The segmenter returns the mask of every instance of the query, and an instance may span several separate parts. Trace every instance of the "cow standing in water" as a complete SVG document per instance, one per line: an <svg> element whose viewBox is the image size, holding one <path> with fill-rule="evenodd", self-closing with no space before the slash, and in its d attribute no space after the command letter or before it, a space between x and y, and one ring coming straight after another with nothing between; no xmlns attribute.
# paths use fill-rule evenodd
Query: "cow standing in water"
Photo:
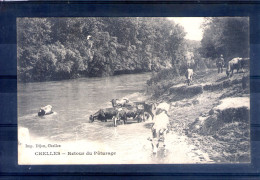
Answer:
<svg viewBox="0 0 260 180"><path fill-rule="evenodd" d="M218 73L222 73L223 71L224 61L222 53L220 57L220 58L217 59L216 64L216 65L218 69Z"/></svg>
<svg viewBox="0 0 260 180"><path fill-rule="evenodd" d="M46 115L51 114L53 113L52 108L52 106L50 105L46 105L48 106L41 107L38 113L38 116L42 116Z"/></svg>
<svg viewBox="0 0 260 180"><path fill-rule="evenodd" d="M165 145L166 147L165 141L166 135L169 131L170 127L168 111L170 109L170 105L166 103L160 103L156 108L156 114L154 118L154 123L151 129L152 133L152 138L148 138L149 141L151 141L153 155L158 155L158 153L162 151L163 156L165 156L165 150L166 152Z"/></svg>
<svg viewBox="0 0 260 180"><path fill-rule="evenodd" d="M188 86L191 84L193 75L193 69L190 69L188 68L185 73L185 78L186 76Z"/></svg>
<svg viewBox="0 0 260 180"><path fill-rule="evenodd" d="M124 107L128 104L126 103L129 103L129 100L126 98L120 100L118 99L112 99L111 101L112 105L114 108L117 107Z"/></svg>
<svg viewBox="0 0 260 180"><path fill-rule="evenodd" d="M106 109L101 109L92 115L90 115L89 120L91 124L95 119L99 120L103 122L107 122L108 119L112 119L117 113L117 110L114 108L104 108Z"/></svg>

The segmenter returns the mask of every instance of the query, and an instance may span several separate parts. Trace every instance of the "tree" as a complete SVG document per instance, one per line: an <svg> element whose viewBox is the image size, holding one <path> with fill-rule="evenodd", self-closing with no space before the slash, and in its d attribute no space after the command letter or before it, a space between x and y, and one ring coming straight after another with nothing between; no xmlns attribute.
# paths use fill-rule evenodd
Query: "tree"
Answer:
<svg viewBox="0 0 260 180"><path fill-rule="evenodd" d="M200 52L202 56L206 58L210 58L214 59L220 57L221 54L223 54L226 61L227 61L235 57L249 57L249 22L248 18L244 17L223 17L221 18L207 18L204 23L203 26L204 31L203 38L201 42L201 47Z"/></svg>
<svg viewBox="0 0 260 180"><path fill-rule="evenodd" d="M17 47L18 60L17 62L18 66L17 70L18 76L18 80L22 80L21 79L30 81L33 77L32 76L33 70L37 63L38 57L37 58L38 51L43 45L48 44L50 43L51 39L51 25L49 21L45 18L18 18L17 23L17 32L18 36L17 40L18 48Z"/></svg>
<svg viewBox="0 0 260 180"><path fill-rule="evenodd" d="M19 80L26 81L37 81L67 79L79 77L108 76L120 73L128 73L143 72L170 68L177 62L182 61L185 49L182 48L185 33L182 27L175 24L166 18L131 17L127 18L118 17L110 18L100 18L22 18L18 20L18 74Z"/></svg>

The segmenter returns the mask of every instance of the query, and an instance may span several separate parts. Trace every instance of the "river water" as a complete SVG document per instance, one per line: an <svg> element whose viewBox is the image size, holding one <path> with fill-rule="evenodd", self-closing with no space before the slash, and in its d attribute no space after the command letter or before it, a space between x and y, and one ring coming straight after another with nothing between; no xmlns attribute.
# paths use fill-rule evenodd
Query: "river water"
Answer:
<svg viewBox="0 0 260 180"><path fill-rule="evenodd" d="M89 116L101 108L111 107L111 99L116 98L128 97L130 101L141 101L147 99L144 95L146 86L146 82L150 77L150 73L145 74L121 75L112 77L96 78L83 78L71 80L44 82L18 84L18 127L28 128L30 134L31 142L36 152L35 144L44 142L61 144L64 151L82 151L86 152L101 151L112 151L117 153L117 156L107 158L107 162L102 163L151 163L150 153L151 148L147 139L150 132L149 123L138 123L130 120L128 124L113 127L113 121L104 122L96 121L93 123L89 123ZM45 157L43 162L59 164L59 163L73 163L78 164L79 162L85 164L92 163L101 163L102 158L92 156L86 159L81 156L73 157L67 162L62 157L55 160L49 159ZM37 114L39 108L48 104L52 105L54 113L43 117L38 117ZM34 163L40 163L40 158Z"/></svg>

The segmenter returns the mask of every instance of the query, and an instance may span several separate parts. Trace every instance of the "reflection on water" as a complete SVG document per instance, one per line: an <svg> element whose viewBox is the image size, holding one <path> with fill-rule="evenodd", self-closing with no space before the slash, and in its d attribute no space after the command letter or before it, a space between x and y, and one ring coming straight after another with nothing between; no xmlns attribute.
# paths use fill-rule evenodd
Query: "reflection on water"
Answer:
<svg viewBox="0 0 260 180"><path fill-rule="evenodd" d="M147 142L147 136L150 132L149 128L145 128L144 124L135 123L113 127L111 121L104 123L97 121L93 123L89 123L89 116L101 108L111 107L111 99L116 98L128 97L131 101L144 100L143 92L145 91L145 84L151 74L136 74L134 75L124 75L102 78L83 78L72 80L35 83L18 84L18 121L19 127L25 127L29 129L30 135L36 138L43 138L49 141L75 141L86 140L90 142L94 142L101 143L108 146L116 151L140 158L139 156L143 156L148 153L144 146ZM36 116L39 108L48 104L52 105L55 113L42 117Z"/></svg>

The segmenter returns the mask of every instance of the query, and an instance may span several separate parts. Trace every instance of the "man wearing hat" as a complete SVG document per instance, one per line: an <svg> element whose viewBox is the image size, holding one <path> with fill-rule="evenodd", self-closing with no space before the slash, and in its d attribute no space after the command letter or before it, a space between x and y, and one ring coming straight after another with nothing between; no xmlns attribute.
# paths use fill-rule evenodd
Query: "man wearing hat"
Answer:
<svg viewBox="0 0 260 180"><path fill-rule="evenodd" d="M220 58L217 59L216 64L216 65L218 69L218 73L222 73L223 72L223 68L224 64L223 53L222 55L221 53Z"/></svg>

